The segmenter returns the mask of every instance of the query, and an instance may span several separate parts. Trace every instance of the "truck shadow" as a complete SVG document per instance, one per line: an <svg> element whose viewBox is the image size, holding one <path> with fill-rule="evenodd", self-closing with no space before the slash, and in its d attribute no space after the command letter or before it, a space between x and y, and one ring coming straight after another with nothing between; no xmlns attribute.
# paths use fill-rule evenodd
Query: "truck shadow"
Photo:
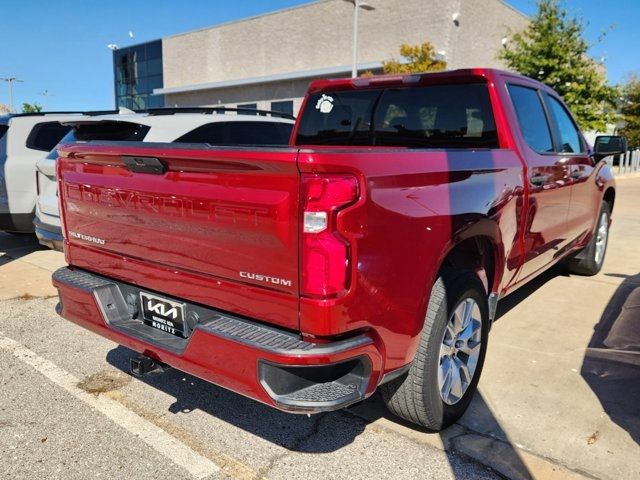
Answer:
<svg viewBox="0 0 640 480"><path fill-rule="evenodd" d="M160 375L148 375L141 378L143 382L175 398L175 402L170 406L169 411L174 414L190 412L197 409L273 443L293 451L311 453L331 453L353 442L365 429L367 422L341 411L325 413L311 416L287 414L235 393L174 369L171 369ZM136 353L119 345L107 354L108 363L125 372L129 372L129 360Z"/></svg>
<svg viewBox="0 0 640 480"><path fill-rule="evenodd" d="M467 411L455 425L441 432L436 432L417 426L391 414L384 405L378 392L369 399L350 409L355 415L360 416L371 422L383 419L394 424L393 430L406 435L414 440L430 445L434 443L430 436L439 436L441 445L445 447L451 470L456 478L468 478L468 470L458 462L460 456L468 457L484 465L488 464L493 468L499 468L499 474L508 479L529 480L534 479L506 432L501 426L493 411L480 391L477 391ZM494 461L499 457L499 462Z"/></svg>
<svg viewBox="0 0 640 480"><path fill-rule="evenodd" d="M466 428L471 437L465 441L471 442L476 455L481 453L492 457L491 466L497 469L502 476L509 479L530 480L534 478L508 434L502 427L500 422L480 391L477 391L468 409L457 423ZM462 445L460 449L464 452Z"/></svg>
<svg viewBox="0 0 640 480"><path fill-rule="evenodd" d="M518 451L480 392L477 393L467 412L456 426L438 434L405 422L389 413L384 406L379 394L346 410L310 416L287 414L177 370L171 369L163 374L142 377L141 381L171 396L176 401L168 408L171 413L188 413L197 409L291 451L310 453L329 453L340 449L350 444L364 431L368 424L383 418L398 426L392 429L402 434L403 428L411 438L434 435L439 435L443 444L449 445L446 453L455 478L467 478L469 474L460 460L460 455L471 456L465 449L465 442L473 441L475 453L485 450L490 454L501 458L499 473L507 478L528 479L533 478ZM497 314L498 319L554 277L567 274L563 266L555 266L500 302ZM136 353L119 345L108 353L107 360L111 365L125 372L129 372L129 360ZM425 440L421 441L427 445L433 443ZM475 459L483 463L482 458Z"/></svg>
<svg viewBox="0 0 640 480"><path fill-rule="evenodd" d="M309 416L287 414L177 370L171 369L160 375L148 375L139 379L144 383L176 399L168 411L174 414L186 414L197 409L234 426L294 452L318 454L334 452L354 442L370 423L383 418L397 424L392 430L415 441L416 436L440 435L444 444L457 439L453 438L461 433L450 429L436 433L406 422L390 414L384 406L378 394L348 409ZM502 459L504 473L500 472L509 478L526 479L532 478L522 460L481 395L477 393L466 417L476 418L472 423L479 422L488 433L482 434L483 440L488 440L484 448L489 448L498 452ZM462 479L470 478L467 463L460 458L467 453L455 446L447 449L446 454L454 477ZM107 362L119 370L128 372L130 358L136 353L125 347L118 346L107 353ZM431 442L417 440L428 448ZM469 427L465 426L462 433L469 433Z"/></svg>
<svg viewBox="0 0 640 480"><path fill-rule="evenodd" d="M595 326L593 335L586 350L581 371L582 376L597 397L610 419L626 431L635 442L640 445L640 273L632 276L622 276L624 279L606 306L599 321ZM607 274L613 277L622 277L617 274Z"/></svg>
<svg viewBox="0 0 640 480"><path fill-rule="evenodd" d="M537 276L515 291L499 301L494 322L497 322L503 316L525 299L531 295L548 282L554 278L560 276L569 276L569 272L563 264L556 264L548 270Z"/></svg>
<svg viewBox="0 0 640 480"><path fill-rule="evenodd" d="M346 411L331 412L312 416L287 414L177 370L172 369L161 375L143 377L141 381L173 397L175 401L168 410L173 414L186 413L197 409L291 451L310 453L329 453L340 449L350 444L364 431L368 424L383 418L398 425L399 434L405 428L411 437L420 436L439 435L443 444L451 446L446 451L453 474L457 478L468 478L468 472L460 460L460 455L474 457L465 451L465 441L473 441L475 453L485 451L489 454L500 457L500 474L507 478L528 479L533 478L513 443L480 392L476 393L468 411L454 428L437 433L421 428L395 417L386 410L378 394ZM568 274L562 266L555 266L527 284L500 302L496 320L556 276ZM125 372L129 372L129 360L136 353L119 345L108 353L107 360L111 365ZM483 463L482 457L475 460ZM427 445L433 442L422 441Z"/></svg>

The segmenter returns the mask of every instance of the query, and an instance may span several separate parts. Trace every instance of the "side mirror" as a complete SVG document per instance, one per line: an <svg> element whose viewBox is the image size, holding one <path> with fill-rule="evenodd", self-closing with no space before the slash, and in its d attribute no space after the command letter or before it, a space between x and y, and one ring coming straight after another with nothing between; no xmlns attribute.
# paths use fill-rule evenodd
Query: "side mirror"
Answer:
<svg viewBox="0 0 640 480"><path fill-rule="evenodd" d="M617 155L625 153L628 148L626 136L597 136L595 140L594 151L595 154L601 157L612 155Z"/></svg>

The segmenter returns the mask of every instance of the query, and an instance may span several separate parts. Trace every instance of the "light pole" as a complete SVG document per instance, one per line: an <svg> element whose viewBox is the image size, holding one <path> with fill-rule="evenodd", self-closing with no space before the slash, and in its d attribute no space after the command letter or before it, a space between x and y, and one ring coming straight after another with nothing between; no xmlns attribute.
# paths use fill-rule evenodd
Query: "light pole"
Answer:
<svg viewBox="0 0 640 480"><path fill-rule="evenodd" d="M13 102L13 83L19 82L23 82L22 80L18 79L15 77L3 77L5 78L0 78L0 80L7 82L9 87L9 103L10 113L14 113L15 112Z"/></svg>
<svg viewBox="0 0 640 480"><path fill-rule="evenodd" d="M343 0L354 5L354 17L353 32L352 55L352 78L357 77L357 58L358 36L359 10L362 9L368 11L375 10L375 7L364 2L360 0Z"/></svg>

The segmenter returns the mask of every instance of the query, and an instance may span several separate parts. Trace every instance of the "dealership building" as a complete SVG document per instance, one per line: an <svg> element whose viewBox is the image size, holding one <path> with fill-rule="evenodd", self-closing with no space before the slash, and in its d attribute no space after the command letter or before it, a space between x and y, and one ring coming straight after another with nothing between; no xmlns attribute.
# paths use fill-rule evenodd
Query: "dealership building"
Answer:
<svg viewBox="0 0 640 480"><path fill-rule="evenodd" d="M351 76L353 33L354 3L348 0L321 0L295 7L118 49L113 52L115 97L116 105L136 109L166 106L224 106L258 108L296 114L310 80L322 78ZM509 32L523 29L528 23L527 17L501 0L366 0L362 0L359 12L357 71L381 72L383 61L398 57L401 44L420 44L428 40L434 45L438 56L446 61L450 69L479 66L488 67L503 67L497 56Z"/></svg>

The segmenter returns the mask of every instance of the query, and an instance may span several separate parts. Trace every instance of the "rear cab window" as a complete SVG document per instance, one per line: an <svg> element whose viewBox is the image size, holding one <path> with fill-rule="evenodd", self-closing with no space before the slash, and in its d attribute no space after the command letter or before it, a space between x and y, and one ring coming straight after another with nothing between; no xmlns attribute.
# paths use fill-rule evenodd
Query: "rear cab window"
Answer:
<svg viewBox="0 0 640 480"><path fill-rule="evenodd" d="M296 140L296 145L384 146L392 146L410 148L434 148L438 149L453 148L484 149L500 148L487 85L483 83L456 84L319 92L309 96L301 118Z"/></svg>

